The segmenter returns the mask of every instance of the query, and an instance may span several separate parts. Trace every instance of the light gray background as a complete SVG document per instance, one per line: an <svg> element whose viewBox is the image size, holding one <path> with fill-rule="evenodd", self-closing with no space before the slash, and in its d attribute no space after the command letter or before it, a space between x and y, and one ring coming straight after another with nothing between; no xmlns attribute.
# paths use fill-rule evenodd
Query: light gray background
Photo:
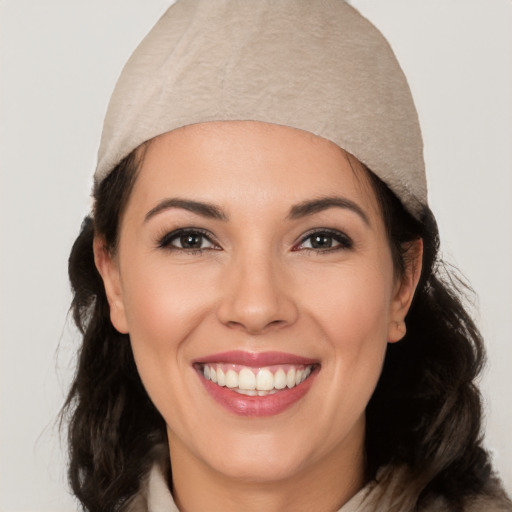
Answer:
<svg viewBox="0 0 512 512"><path fill-rule="evenodd" d="M171 1L167 0L0 0L0 337L0 508L1 512L38 511L58 512L78 510L65 488L65 445L60 444L55 419L69 382L78 336L66 317L70 297L66 273L67 257L82 218L90 209L89 192L102 121L108 98L124 61ZM444 255L461 269L480 295L475 314L487 340L490 361L483 380L487 417L487 443L510 493L512 489L512 445L509 441L512 421L512 152L512 2L508 0L353 0L353 4L381 29L393 46L410 81L423 125L431 204L440 225Z"/></svg>

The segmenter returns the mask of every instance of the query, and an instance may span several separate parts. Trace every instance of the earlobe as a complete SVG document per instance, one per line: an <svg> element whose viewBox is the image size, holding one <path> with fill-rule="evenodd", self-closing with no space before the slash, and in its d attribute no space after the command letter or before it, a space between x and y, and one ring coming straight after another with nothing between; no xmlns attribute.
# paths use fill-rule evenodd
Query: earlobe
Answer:
<svg viewBox="0 0 512 512"><path fill-rule="evenodd" d="M400 341L406 335L406 326L405 319L410 307L421 275L423 251L423 239L409 243L404 257L405 263L405 267L403 275L397 282L391 308L388 332L388 341L392 343Z"/></svg>
<svg viewBox="0 0 512 512"><path fill-rule="evenodd" d="M95 265L102 278L104 284L106 296L109 304L111 321L116 330L122 333L128 333L128 328L127 321L123 299L120 273L118 263L107 248L103 238L98 236L94 238L93 246Z"/></svg>

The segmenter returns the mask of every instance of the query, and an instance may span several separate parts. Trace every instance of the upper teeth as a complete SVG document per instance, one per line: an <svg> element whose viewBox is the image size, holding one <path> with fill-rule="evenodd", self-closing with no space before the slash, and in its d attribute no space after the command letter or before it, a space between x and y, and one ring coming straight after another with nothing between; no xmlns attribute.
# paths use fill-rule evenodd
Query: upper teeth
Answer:
<svg viewBox="0 0 512 512"><path fill-rule="evenodd" d="M258 368L247 367L239 365L215 363L216 364L204 364L203 369L204 377L220 386L225 386L243 394L256 395L264 395L281 390L287 387L292 388L304 381L311 373L313 365L304 366L302 365L286 365Z"/></svg>

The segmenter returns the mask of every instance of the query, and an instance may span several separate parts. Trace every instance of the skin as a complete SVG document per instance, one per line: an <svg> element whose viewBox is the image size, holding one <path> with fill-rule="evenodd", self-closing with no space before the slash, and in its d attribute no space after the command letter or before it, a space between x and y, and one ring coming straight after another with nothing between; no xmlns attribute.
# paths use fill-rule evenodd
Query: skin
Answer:
<svg viewBox="0 0 512 512"><path fill-rule="evenodd" d="M300 130L257 122L218 122L187 126L156 138L149 144L121 223L119 245L114 255L106 252L102 238L95 239L95 256L111 306L111 321L120 332L129 333L139 373L151 399L166 420L173 471L173 493L180 510L298 510L337 510L365 484L364 451L365 409L380 375L387 343L399 341L405 333L404 322L421 270L421 243L416 244L404 274L397 277L378 204L360 163L331 142ZM191 362L206 355L230 350L286 352L318 360L321 366L309 391L299 402L278 415L261 418L241 417L223 408L207 394ZM177 237L162 247L161 238L178 228L199 228L207 232L202 251L183 250ZM290 212L295 205L333 195L357 207L333 206L291 219ZM169 197L210 203L226 218L213 218L179 207L161 207ZM324 248L312 249L310 231L336 230L336 238L324 238Z"/></svg>

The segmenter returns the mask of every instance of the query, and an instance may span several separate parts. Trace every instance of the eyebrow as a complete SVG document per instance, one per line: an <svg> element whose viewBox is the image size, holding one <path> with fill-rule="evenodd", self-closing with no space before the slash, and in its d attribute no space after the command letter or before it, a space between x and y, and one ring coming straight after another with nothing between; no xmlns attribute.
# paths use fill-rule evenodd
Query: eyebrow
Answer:
<svg viewBox="0 0 512 512"><path fill-rule="evenodd" d="M228 219L227 215L219 208L213 204L191 200L178 198L170 198L162 201L148 212L145 217L144 222L146 222L159 213L165 210L173 208L181 208L205 217L225 221L229 220Z"/></svg>
<svg viewBox="0 0 512 512"><path fill-rule="evenodd" d="M368 225L370 225L368 217L362 208L354 202L348 199L336 196L324 197L312 200L308 200L300 203L292 207L288 216L289 219L294 220L318 213L331 208L340 208L347 209L355 213Z"/></svg>
<svg viewBox="0 0 512 512"><path fill-rule="evenodd" d="M295 220L324 211L331 208L340 208L347 209L359 215L366 224L370 225L368 217L361 207L349 199L333 196L304 201L293 206L290 211L287 217L291 220ZM211 203L201 202L187 199L177 198L169 198L162 201L148 212L145 217L144 222L148 222L153 217L165 210L175 208L180 208L195 213L204 217L223 221L227 221L228 217L224 211Z"/></svg>

